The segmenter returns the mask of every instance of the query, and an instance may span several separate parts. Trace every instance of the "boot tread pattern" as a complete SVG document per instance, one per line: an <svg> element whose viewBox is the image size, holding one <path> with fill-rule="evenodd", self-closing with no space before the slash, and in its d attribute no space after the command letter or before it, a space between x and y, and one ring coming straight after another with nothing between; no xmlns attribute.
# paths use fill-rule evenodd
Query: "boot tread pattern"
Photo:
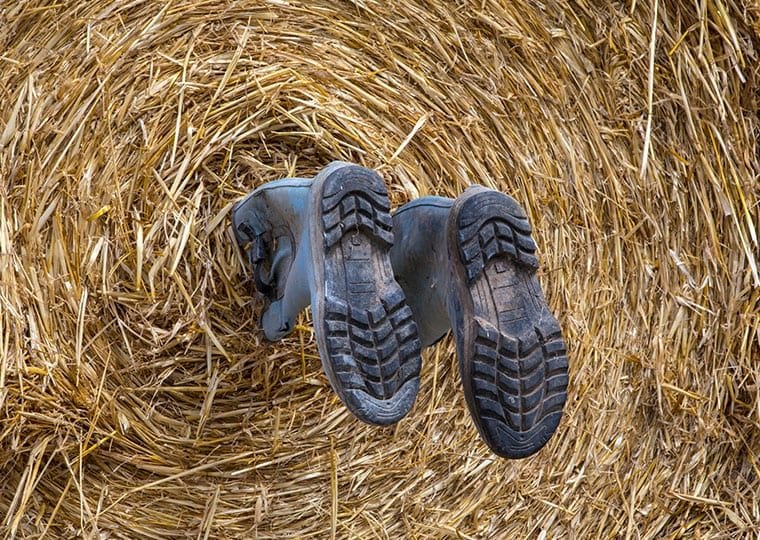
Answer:
<svg viewBox="0 0 760 540"><path fill-rule="evenodd" d="M498 256L507 256L518 263L534 270L538 268L538 260L536 256L536 246L531 234L531 227L523 210L516 201L501 193L489 193L479 199L478 204L465 205L458 217L458 241L460 248L460 255L466 269L467 279L471 282L483 272L488 262Z"/></svg>
<svg viewBox="0 0 760 540"><path fill-rule="evenodd" d="M473 416L477 419L481 433L495 452L507 458L528 457L543 447L558 427L566 400L568 381L568 363L565 345L558 322L550 312L534 274L537 268L536 247L531 237L531 229L524 211L515 200L502 193L481 191L464 201L456 217L455 239L472 303L472 310L468 315L471 321L463 366L463 380Z"/></svg>
<svg viewBox="0 0 760 540"><path fill-rule="evenodd" d="M348 306L341 300L333 297L328 299L326 306L327 341L333 361L333 367L344 388L360 390L379 400L389 400L409 381L419 378L421 348L410 308L406 305L404 295L399 289L368 310Z"/></svg>
<svg viewBox="0 0 760 540"><path fill-rule="evenodd" d="M397 421L411 409L418 390L421 364L421 346L416 325L402 289L394 279L388 252L393 242L392 223L385 185L377 173L360 167L346 166L335 171L325 180L322 192L321 211L324 239L326 278L333 281L333 292L324 298L323 334L333 387L352 412L366 422L383 425ZM346 284L344 288L336 286L338 282Z"/></svg>
<svg viewBox="0 0 760 540"><path fill-rule="evenodd" d="M567 371L568 367L565 345L555 320L541 319L532 334L515 338L500 332L495 326L480 318L476 318L473 361L470 366L474 400L486 427L496 439L508 438L513 449L517 452L543 445L558 425L566 398L568 379Z"/></svg>
<svg viewBox="0 0 760 540"><path fill-rule="evenodd" d="M370 175L363 170L352 167L337 170L333 175L362 175L364 181L354 181L331 177L326 184L322 202L322 215L326 250L340 241L345 232L353 230L363 230L370 234L386 247L390 247L393 243L392 222L386 188L381 179L373 171Z"/></svg>

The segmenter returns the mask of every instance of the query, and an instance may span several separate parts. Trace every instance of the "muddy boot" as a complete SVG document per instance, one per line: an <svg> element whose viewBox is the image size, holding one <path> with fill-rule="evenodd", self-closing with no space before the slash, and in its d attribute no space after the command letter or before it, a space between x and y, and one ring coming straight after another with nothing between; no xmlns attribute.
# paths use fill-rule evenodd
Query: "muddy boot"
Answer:
<svg viewBox="0 0 760 540"><path fill-rule="evenodd" d="M532 455L545 445L558 426L566 398L568 370L565 345L558 322L549 310L536 276L538 262L526 214L516 201L503 193L477 186L469 188L457 199L424 197L406 205L392 216L396 242L391 251L391 259L397 280L405 291L424 346L434 343L452 328L456 342L461 378L468 408L482 438L495 453L505 458L522 458Z"/></svg>
<svg viewBox="0 0 760 540"><path fill-rule="evenodd" d="M270 302L262 315L262 325L266 339L279 340L293 330L298 313L311 304L318 348L323 367L334 390L353 414L366 423L385 425L396 422L409 412L419 391L420 345L415 324L403 291L394 278L388 252L394 239L385 184L375 171L342 162L333 162L313 179L286 179L268 183L252 192L232 209L232 223L238 243L247 252L257 290Z"/></svg>

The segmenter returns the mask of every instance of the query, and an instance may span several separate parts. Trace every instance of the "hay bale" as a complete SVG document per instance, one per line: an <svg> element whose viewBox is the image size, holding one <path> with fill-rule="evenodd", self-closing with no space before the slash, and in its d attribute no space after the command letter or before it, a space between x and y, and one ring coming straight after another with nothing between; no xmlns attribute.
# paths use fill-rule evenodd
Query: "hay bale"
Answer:
<svg viewBox="0 0 760 540"><path fill-rule="evenodd" d="M9 537L243 537L476 538L499 537L733 537L758 535L760 476L760 281L758 267L760 172L758 107L760 28L757 9L732 0L575 3L514 1L446 2L177 0L170 2L18 0L0 11L0 528ZM544 261L540 279L567 335L571 361L570 399L558 433L539 455L523 461L496 460L479 440L466 411L450 338L425 353L421 394L409 418L384 430L359 423L340 405L322 373L308 316L291 338L277 344L263 343L242 260L230 241L227 216L232 203L251 188L284 175L309 175L337 157L380 169L396 206L423 194L455 195L474 181L509 192L527 206Z"/></svg>

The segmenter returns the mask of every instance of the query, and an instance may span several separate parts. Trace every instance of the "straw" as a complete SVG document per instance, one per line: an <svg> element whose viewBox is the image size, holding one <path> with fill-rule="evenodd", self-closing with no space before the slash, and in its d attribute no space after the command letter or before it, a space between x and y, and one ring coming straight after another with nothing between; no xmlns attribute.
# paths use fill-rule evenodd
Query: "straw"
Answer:
<svg viewBox="0 0 760 540"><path fill-rule="evenodd" d="M0 7L0 537L15 538L749 538L760 535L760 245L760 118L760 13L756 5L732 0L601 2L297 1L174 0L170 2L17 0ZM331 390L320 363L308 312L290 337L274 344L263 340L247 268L229 233L230 205L256 186L281 177L312 175L333 159L350 160L381 171L394 207L422 195L455 196L473 182L506 191L526 206L541 253L540 281L566 335L571 365L568 403L558 432L536 456L515 462L495 458L480 440L464 404L452 338L424 352L421 392L410 415L392 428L370 427L354 419Z"/></svg>

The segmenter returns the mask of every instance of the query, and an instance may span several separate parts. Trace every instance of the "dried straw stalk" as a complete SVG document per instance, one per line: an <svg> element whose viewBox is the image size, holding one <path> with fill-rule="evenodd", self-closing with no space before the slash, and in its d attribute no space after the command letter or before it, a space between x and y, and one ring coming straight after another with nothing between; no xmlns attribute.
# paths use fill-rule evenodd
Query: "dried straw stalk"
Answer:
<svg viewBox="0 0 760 540"><path fill-rule="evenodd" d="M758 233L760 218L759 92L760 10L751 0L562 1L290 1L7 0L0 4L0 522L3 535L16 538L326 537L387 538L753 538L760 534L760 293ZM543 257L542 282L571 347L571 395L559 433L542 452L525 461L496 460L481 444L464 408L451 340L425 352L422 392L412 414L392 429L369 428L353 419L335 397L322 374L308 318L291 339L276 344L263 343L240 255L229 240L229 205L257 184L288 175L309 175L336 157L378 168L391 187L393 205L424 194L454 195L474 181L510 192L528 207Z"/></svg>

